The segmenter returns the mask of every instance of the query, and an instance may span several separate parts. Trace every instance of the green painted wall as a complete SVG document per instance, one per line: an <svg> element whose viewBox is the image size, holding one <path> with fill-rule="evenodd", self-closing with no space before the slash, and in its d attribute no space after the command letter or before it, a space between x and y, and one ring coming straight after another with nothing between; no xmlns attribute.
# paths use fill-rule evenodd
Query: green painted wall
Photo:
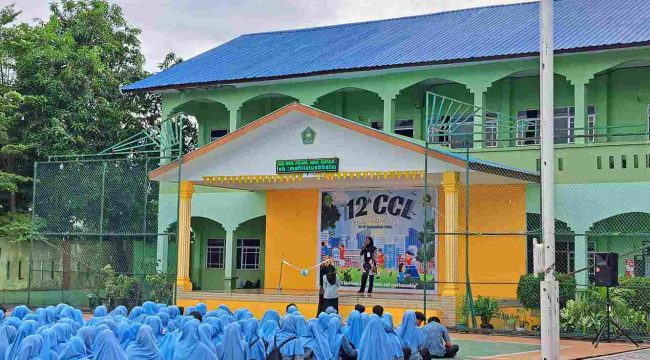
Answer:
<svg viewBox="0 0 650 360"><path fill-rule="evenodd" d="M240 111L241 113L241 118L239 122L239 126L243 126L292 102L298 101L297 99L287 96L283 96L279 94L273 94L273 97L269 97L254 99L252 99L242 104Z"/></svg>
<svg viewBox="0 0 650 360"><path fill-rule="evenodd" d="M191 260L190 277L193 283L199 284L202 290L222 290L224 286L223 278L225 269L207 268L207 247L208 239L226 239L226 231L221 224L209 219L197 217L192 217L193 240L191 246ZM235 245L238 239L260 239L260 270L236 270L235 273L238 278L238 283L242 284L248 281L256 283L259 279L263 287L264 254L265 234L266 228L265 217L259 217L242 223L234 232ZM236 249L231 249L234 255L236 255ZM228 252L229 248L224 250Z"/></svg>

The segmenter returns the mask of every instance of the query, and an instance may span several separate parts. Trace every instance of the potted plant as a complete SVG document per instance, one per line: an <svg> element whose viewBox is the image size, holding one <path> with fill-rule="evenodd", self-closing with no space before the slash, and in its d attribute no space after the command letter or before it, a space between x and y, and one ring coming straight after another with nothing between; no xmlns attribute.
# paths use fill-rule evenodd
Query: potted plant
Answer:
<svg viewBox="0 0 650 360"><path fill-rule="evenodd" d="M529 325L530 327L530 322L528 319L528 315L526 310L524 309L518 309L516 314L517 320L517 324L518 326L514 329L518 332L524 332Z"/></svg>
<svg viewBox="0 0 650 360"><path fill-rule="evenodd" d="M496 316L499 312L499 306L494 298L478 296L477 300L475 302L475 306L476 314L480 317L481 321L481 329L493 329L494 327L490 322L492 318Z"/></svg>
<svg viewBox="0 0 650 360"><path fill-rule="evenodd" d="M518 316L515 314L509 314L504 312L500 312L498 315L499 318L504 321L505 326L505 330L514 331L518 322Z"/></svg>
<svg viewBox="0 0 650 360"><path fill-rule="evenodd" d="M105 282L106 296L109 307L113 308L119 305L127 306L127 308L131 308L137 305L138 299L133 297L137 283L136 279L130 276L122 274L118 275L110 265L106 265L101 271L105 278Z"/></svg>

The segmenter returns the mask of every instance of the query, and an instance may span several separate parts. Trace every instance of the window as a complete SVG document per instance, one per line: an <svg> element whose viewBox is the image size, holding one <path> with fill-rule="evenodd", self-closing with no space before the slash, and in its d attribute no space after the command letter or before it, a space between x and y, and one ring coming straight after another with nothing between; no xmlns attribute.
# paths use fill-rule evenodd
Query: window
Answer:
<svg viewBox="0 0 650 360"><path fill-rule="evenodd" d="M260 239L237 239L237 269L250 270L259 270L260 266Z"/></svg>
<svg viewBox="0 0 650 360"><path fill-rule="evenodd" d="M633 155L633 158L634 168L638 168L639 166L639 158L638 154L634 154L636 155Z"/></svg>
<svg viewBox="0 0 650 360"><path fill-rule="evenodd" d="M397 134L413 138L414 134L414 121L411 119L407 120L397 120L395 124L395 134Z"/></svg>
<svg viewBox="0 0 650 360"><path fill-rule="evenodd" d="M228 130L224 129L214 129L210 130L210 142L211 142L220 138L228 134Z"/></svg>
<svg viewBox="0 0 650 360"><path fill-rule="evenodd" d="M623 169L627 168L627 159L626 155L622 155L621 158L621 166Z"/></svg>
<svg viewBox="0 0 650 360"><path fill-rule="evenodd" d="M646 154L646 168L650 168L650 154Z"/></svg>
<svg viewBox="0 0 650 360"><path fill-rule="evenodd" d="M487 112L484 125L484 134L485 138L484 147L498 147L498 114Z"/></svg>
<svg viewBox="0 0 650 360"><path fill-rule="evenodd" d="M597 169L602 169L602 158L601 156L597 156L596 163L597 161Z"/></svg>
<svg viewBox="0 0 650 360"><path fill-rule="evenodd" d="M517 117L517 137L516 144L517 146L534 145L538 145L540 142L540 117L539 110L528 110L526 111L519 111Z"/></svg>
<svg viewBox="0 0 650 360"><path fill-rule="evenodd" d="M6 266L6 279L10 279L10 262L8 259Z"/></svg>
<svg viewBox="0 0 650 360"><path fill-rule="evenodd" d="M536 160L536 168L539 173L541 170L541 159L539 158L537 159Z"/></svg>
<svg viewBox="0 0 650 360"><path fill-rule="evenodd" d="M609 168L614 170L615 166L614 156L609 156Z"/></svg>
<svg viewBox="0 0 650 360"><path fill-rule="evenodd" d="M648 140L650 140L650 105L649 103L647 110L647 122L646 135Z"/></svg>
<svg viewBox="0 0 650 360"><path fill-rule="evenodd" d="M517 137L516 146L535 145L540 145L540 110L526 110L524 111L519 111L517 115ZM554 143L558 144L575 143L575 107L559 107L554 109Z"/></svg>
<svg viewBox="0 0 650 360"><path fill-rule="evenodd" d="M219 269L224 268L225 240L224 239L208 239L207 244L206 267Z"/></svg>
<svg viewBox="0 0 650 360"><path fill-rule="evenodd" d="M22 261L19 261L18 264L18 279L21 280L23 279L22 274Z"/></svg>
<svg viewBox="0 0 650 360"><path fill-rule="evenodd" d="M588 106L587 109L587 123L588 121L587 128L587 142L591 143L595 142L596 128L596 117L595 106Z"/></svg>
<svg viewBox="0 0 650 360"><path fill-rule="evenodd" d="M466 146L473 147L473 132L474 124L473 117L465 114L458 114L453 116L446 116L437 123L429 127L429 138L431 143L438 144L454 148L465 148Z"/></svg>
<svg viewBox="0 0 650 360"><path fill-rule="evenodd" d="M563 158L558 158L558 169L559 171L563 171Z"/></svg>

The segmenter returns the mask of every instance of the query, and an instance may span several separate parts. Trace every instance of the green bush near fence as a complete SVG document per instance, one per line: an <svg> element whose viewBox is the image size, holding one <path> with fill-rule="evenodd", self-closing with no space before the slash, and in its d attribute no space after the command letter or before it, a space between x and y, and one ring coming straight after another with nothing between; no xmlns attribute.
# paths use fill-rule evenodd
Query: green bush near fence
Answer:
<svg viewBox="0 0 650 360"><path fill-rule="evenodd" d="M520 277L517 289L517 297L524 307L531 309L540 310L540 282L544 279L544 275L542 274L537 277L531 274L525 274ZM556 278L559 283L559 297L560 307L562 308L566 305L567 301L575 298L576 288L576 283L575 279L572 275L560 274L556 274Z"/></svg>
<svg viewBox="0 0 650 360"><path fill-rule="evenodd" d="M642 277L619 277L619 287L625 289L630 289L633 291L624 292L622 296L629 306L637 310L642 311L647 314L650 314L650 278Z"/></svg>

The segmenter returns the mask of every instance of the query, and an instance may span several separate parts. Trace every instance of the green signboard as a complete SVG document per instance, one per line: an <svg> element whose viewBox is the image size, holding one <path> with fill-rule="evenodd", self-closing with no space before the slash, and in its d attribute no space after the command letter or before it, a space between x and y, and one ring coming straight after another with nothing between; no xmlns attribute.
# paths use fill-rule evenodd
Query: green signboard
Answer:
<svg viewBox="0 0 650 360"><path fill-rule="evenodd" d="M339 168L339 158L318 158L316 159L305 159L283 160L276 160L276 173L280 174L297 173L310 173L333 172L338 172Z"/></svg>

